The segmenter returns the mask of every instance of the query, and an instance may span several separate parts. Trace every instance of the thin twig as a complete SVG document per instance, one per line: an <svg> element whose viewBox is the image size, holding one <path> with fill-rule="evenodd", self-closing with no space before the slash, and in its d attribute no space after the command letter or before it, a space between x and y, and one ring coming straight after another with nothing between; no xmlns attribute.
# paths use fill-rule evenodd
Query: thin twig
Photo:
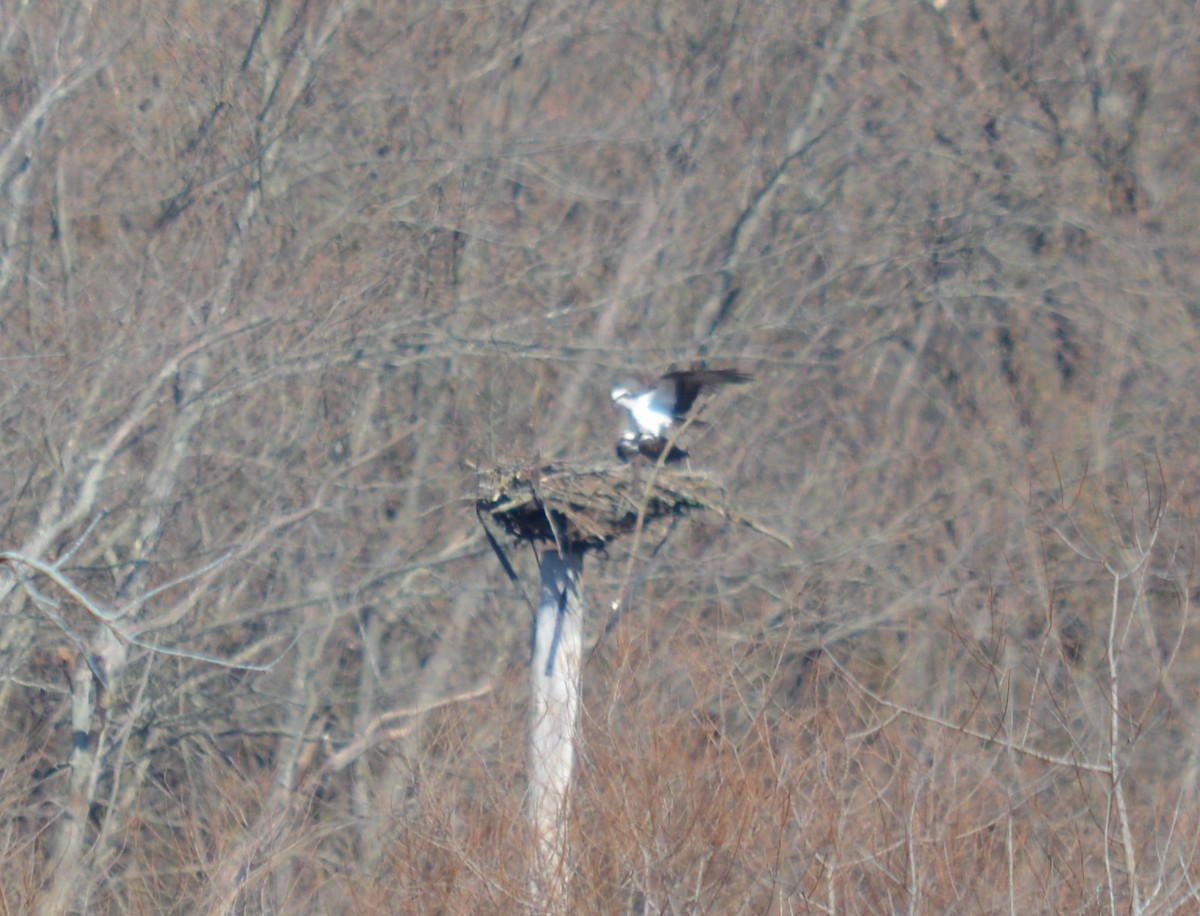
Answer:
<svg viewBox="0 0 1200 916"><path fill-rule="evenodd" d="M295 643L298 635L281 654L267 664L240 663L194 651L174 648L144 641L121 625L118 621L118 614L105 609L78 586L55 564L50 564L16 551L0 551L0 562L23 566L48 578L123 642L162 655L198 661L235 670L261 672L272 670L291 650ZM205 570L199 570L196 575L202 574Z"/></svg>
<svg viewBox="0 0 1200 916"><path fill-rule="evenodd" d="M1042 762L1100 774L1110 774L1110 768L1104 764L1093 764L1017 744L987 733L887 700L856 679L830 652L826 651L824 655L848 684L880 705L901 715L930 723L971 737L990 745L1001 747Z"/></svg>

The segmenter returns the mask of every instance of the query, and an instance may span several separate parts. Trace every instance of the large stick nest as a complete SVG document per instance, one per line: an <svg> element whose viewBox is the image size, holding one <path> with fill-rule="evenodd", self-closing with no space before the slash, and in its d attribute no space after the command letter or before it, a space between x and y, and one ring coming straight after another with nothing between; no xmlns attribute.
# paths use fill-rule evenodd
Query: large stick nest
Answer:
<svg viewBox="0 0 1200 916"><path fill-rule="evenodd" d="M620 536L662 518L679 516L695 510L714 511L723 517L739 521L786 543L783 539L726 507L724 489L710 474L679 467L635 463L631 465L507 467L479 471L477 509L519 539L549 542L570 550L602 549Z"/></svg>

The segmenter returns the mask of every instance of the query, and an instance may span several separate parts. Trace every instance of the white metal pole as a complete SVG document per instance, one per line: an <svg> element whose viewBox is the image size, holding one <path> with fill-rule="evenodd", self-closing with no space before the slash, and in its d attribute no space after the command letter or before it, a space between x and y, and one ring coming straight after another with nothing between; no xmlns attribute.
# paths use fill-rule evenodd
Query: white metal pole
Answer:
<svg viewBox="0 0 1200 916"><path fill-rule="evenodd" d="M547 552L542 556L540 601L535 620L531 666L531 713L529 789L529 815L534 829L536 856L533 888L543 912L563 912L566 904L568 800L579 720L583 606L580 591L583 551Z"/></svg>

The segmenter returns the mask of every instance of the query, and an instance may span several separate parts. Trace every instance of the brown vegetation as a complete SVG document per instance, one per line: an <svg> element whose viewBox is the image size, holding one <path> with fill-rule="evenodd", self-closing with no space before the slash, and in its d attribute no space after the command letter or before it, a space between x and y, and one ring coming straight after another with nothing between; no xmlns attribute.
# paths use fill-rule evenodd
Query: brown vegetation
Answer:
<svg viewBox="0 0 1200 916"><path fill-rule="evenodd" d="M529 903L528 832L522 813L529 610L496 561L475 515L475 467L607 462L619 425L607 393L617 376L700 358L754 372L758 384L721 392L687 436L694 466L722 484L731 506L794 542L793 549L716 515L693 514L588 559L589 641L597 640L619 595L623 615L583 669L584 717L571 829L573 912L1170 912L1194 908L1200 861L1196 486L1200 369L1200 65L1191 4L1033 2L458 4L435 2L0 2L0 661L0 909L9 912L523 912Z"/></svg>

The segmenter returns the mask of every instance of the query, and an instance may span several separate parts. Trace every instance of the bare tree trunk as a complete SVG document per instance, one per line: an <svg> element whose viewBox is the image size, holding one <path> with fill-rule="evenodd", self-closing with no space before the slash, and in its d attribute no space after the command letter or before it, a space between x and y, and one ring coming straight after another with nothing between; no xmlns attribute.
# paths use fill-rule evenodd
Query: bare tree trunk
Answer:
<svg viewBox="0 0 1200 916"><path fill-rule="evenodd" d="M550 550L543 556L541 566L542 582L539 606L535 621L531 667L531 706L529 816L533 824L535 843L534 891L542 913L566 912L568 802L580 708L583 604L579 589L584 552L568 551L565 556Z"/></svg>
<svg viewBox="0 0 1200 916"><path fill-rule="evenodd" d="M37 912L45 914L63 913L70 910L82 871L81 866L89 807L95 788L97 759L96 748L89 736L96 698L92 673L83 654L78 654L73 672L71 711L73 746L70 762L70 788L67 807L61 814L55 830L51 834L51 852L47 864L46 895Z"/></svg>

